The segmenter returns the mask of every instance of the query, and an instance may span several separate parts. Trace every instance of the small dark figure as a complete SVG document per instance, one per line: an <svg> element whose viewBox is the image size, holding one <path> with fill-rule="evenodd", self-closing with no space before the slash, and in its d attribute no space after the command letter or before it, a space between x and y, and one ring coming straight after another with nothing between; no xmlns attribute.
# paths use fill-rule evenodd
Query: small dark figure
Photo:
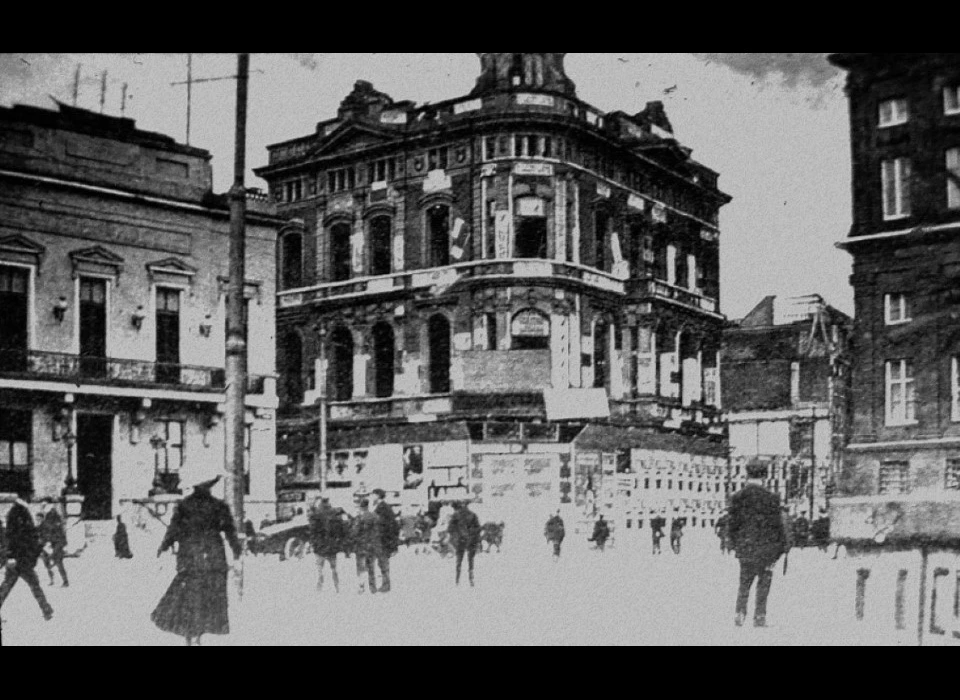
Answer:
<svg viewBox="0 0 960 700"><path fill-rule="evenodd" d="M501 551L503 538L505 527L505 522L488 522L483 524L481 531L481 539L482 545L485 545L485 552L490 553L495 545L499 554Z"/></svg>
<svg viewBox="0 0 960 700"><path fill-rule="evenodd" d="M715 525L715 531L720 541L721 554L725 555L731 550L729 539L729 516L725 511L717 521Z"/></svg>
<svg viewBox="0 0 960 700"><path fill-rule="evenodd" d="M740 564L740 577L736 608L736 625L742 626L747 615L750 588L756 578L757 583L754 626L765 627L767 601L772 581L773 567L777 561L788 549L787 531L780 510L778 497L761 487L766 476L766 468L761 465L749 465L748 470L748 485L731 498L729 513L730 538Z"/></svg>
<svg viewBox="0 0 960 700"><path fill-rule="evenodd" d="M463 560L465 553L468 559L468 573L471 587L475 585L474 572L474 560L481 543L481 526L477 515L470 510L467 503L454 503L455 512L449 520L448 529L450 540L456 554L456 584L459 585Z"/></svg>
<svg viewBox="0 0 960 700"><path fill-rule="evenodd" d="M555 561L560 558L562 543L565 537L565 529L564 524L559 511L547 521L545 529L545 536L548 542L552 544L553 548L553 556Z"/></svg>
<svg viewBox="0 0 960 700"><path fill-rule="evenodd" d="M651 529L652 543L653 547L652 552L655 555L662 555L661 543L665 535L664 529L665 525L665 520L659 517L651 519Z"/></svg>
<svg viewBox="0 0 960 700"><path fill-rule="evenodd" d="M816 546L823 552L827 552L829 547L830 537L830 520L825 510L821 510L820 516L813 523L811 527L811 535L813 543Z"/></svg>
<svg viewBox="0 0 960 700"><path fill-rule="evenodd" d="M53 506L45 514L39 530L42 547L41 556L50 579L50 585L54 585L54 567L59 571L63 587L68 587L69 583L67 573L64 564L65 550L67 543L65 524L57 508Z"/></svg>
<svg viewBox="0 0 960 700"><path fill-rule="evenodd" d="M369 500L364 498L359 502L359 512L352 522L351 540L356 559L356 566L359 583L359 593L365 593L365 586L364 577L367 578L371 594L377 593L375 567L375 561L383 556L380 532L380 519L369 510Z"/></svg>
<svg viewBox="0 0 960 700"><path fill-rule="evenodd" d="M158 557L176 543L177 573L166 592L151 615L152 620L159 629L184 637L188 646L199 645L203 634L225 635L229 633L228 602L227 586L229 569L224 549L223 536L227 540L236 561L242 556L242 550L229 506L211 495L210 490L221 477L209 472L195 477L192 494L183 499L176 507L171 523L157 552Z"/></svg>
<svg viewBox="0 0 960 700"><path fill-rule="evenodd" d="M380 592L385 593L391 591L390 568L390 558L399 551L400 527L399 519L393 509L385 500L386 496L385 491L381 489L374 489L372 493L372 503L373 511L380 521L380 527L381 549L376 561L381 573L381 583Z"/></svg>
<svg viewBox="0 0 960 700"><path fill-rule="evenodd" d="M681 542L683 535L684 520L681 518L676 518L672 521L670 535L670 543L672 551L679 556L681 549Z"/></svg>
<svg viewBox="0 0 960 700"><path fill-rule="evenodd" d="M339 579L337 569L337 556L344 548L344 538L343 523L339 513L329 504L329 498L324 496L320 499L320 504L310 515L310 537L314 553L317 557L318 575L317 590L321 591L324 583L324 564L328 565L331 571L335 591L339 594Z"/></svg>
<svg viewBox="0 0 960 700"><path fill-rule="evenodd" d="M17 495L16 502L8 514L6 539L7 543L7 555L6 568L3 581L0 585L0 609L18 579L23 579L30 589L41 609L45 620L52 619L53 611L42 590L35 568L42 549L38 532L26 501L30 495L28 491L20 491Z"/></svg>
<svg viewBox="0 0 960 700"><path fill-rule="evenodd" d="M600 552L604 552L606 543L610 535L609 525L605 520L603 515L600 515L595 524L592 536L589 541L595 542L597 548Z"/></svg>
<svg viewBox="0 0 960 700"><path fill-rule="evenodd" d="M117 527L113 537L113 541L116 558L123 559L132 559L133 555L130 548L127 529L120 515L116 515Z"/></svg>
<svg viewBox="0 0 960 700"><path fill-rule="evenodd" d="M800 515L793 523L793 544L797 547L802 547L806 546L808 539L810 527L810 524L804 513Z"/></svg>

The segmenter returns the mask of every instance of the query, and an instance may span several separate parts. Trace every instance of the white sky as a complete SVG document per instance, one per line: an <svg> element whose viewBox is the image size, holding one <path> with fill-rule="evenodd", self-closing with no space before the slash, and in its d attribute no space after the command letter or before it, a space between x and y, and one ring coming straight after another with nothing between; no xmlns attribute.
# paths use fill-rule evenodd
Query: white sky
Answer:
<svg viewBox="0 0 960 700"><path fill-rule="evenodd" d="M722 310L731 318L740 318L766 295L822 294L828 302L851 314L850 257L832 245L847 236L851 215L848 111L840 74L831 70L820 54L569 53L566 59L567 72L576 84L579 97L602 110L635 113L651 100L662 100L681 144L693 149L693 157L720 173L720 187L735 198L721 213L721 258ZM249 92L247 162L249 169L266 164L266 145L313 133L317 122L334 117L339 104L361 78L400 101L435 102L469 93L480 71L475 53L332 53L328 54L252 54ZM106 113L120 115L122 84L128 84L125 116L136 119L138 128L165 133L183 142L186 128L186 88L170 84L186 79L186 54L0 54L0 105L19 103L55 108L50 96L71 104L76 66L81 64L79 107L100 111L102 71L107 70ZM233 80L194 84L191 144L212 151L216 190L225 192L232 182L235 96ZM236 74L235 54L193 54L193 78L221 77ZM248 171L247 186L266 186Z"/></svg>

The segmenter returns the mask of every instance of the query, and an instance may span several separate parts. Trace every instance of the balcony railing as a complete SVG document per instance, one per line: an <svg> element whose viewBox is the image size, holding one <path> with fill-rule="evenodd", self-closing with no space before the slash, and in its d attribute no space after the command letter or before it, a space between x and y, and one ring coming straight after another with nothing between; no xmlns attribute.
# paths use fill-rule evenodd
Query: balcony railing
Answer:
<svg viewBox="0 0 960 700"><path fill-rule="evenodd" d="M225 371L219 368L201 367L178 364L109 358L91 357L51 352L35 351L0 351L0 376L79 383L106 384L122 386L164 386L197 391L212 390L223 390L225 386Z"/></svg>
<svg viewBox="0 0 960 700"><path fill-rule="evenodd" d="M669 284L660 280L644 280L636 283L631 283L631 291L636 291L641 294L674 301L686 306L715 314L719 313L717 300L677 286Z"/></svg>

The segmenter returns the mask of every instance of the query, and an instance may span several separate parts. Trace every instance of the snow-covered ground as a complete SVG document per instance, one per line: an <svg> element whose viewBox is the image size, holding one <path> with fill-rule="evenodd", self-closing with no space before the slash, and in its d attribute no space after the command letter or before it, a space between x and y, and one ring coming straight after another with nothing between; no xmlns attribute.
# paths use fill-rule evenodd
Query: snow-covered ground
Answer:
<svg viewBox="0 0 960 700"><path fill-rule="evenodd" d="M813 549L792 552L786 577L778 564L770 598L767 629L736 628L733 622L738 570L735 558L721 556L712 532L690 533L679 556L672 554L665 540L663 555L652 557L647 538L624 540L602 554L588 549L581 537L568 537L562 559L554 564L547 544L527 552L512 551L507 537L504 552L477 556L477 586L471 590L464 574L459 589L454 584L454 560L403 550L392 561L393 592L383 595L358 594L354 559L340 559L341 593L336 595L328 578L326 590L317 594L314 557L280 563L277 557L246 557L244 598L231 586L231 636L203 638L206 645L381 644L613 644L712 645L885 643L891 641L852 624L853 585L848 564ZM154 549L136 551L133 561L116 561L106 542L67 562L72 587L48 586L45 570L37 569L56 615L45 623L27 587L19 582L2 610L4 645L180 645L183 640L156 630L148 617L174 574L175 562L170 553L157 560Z"/></svg>

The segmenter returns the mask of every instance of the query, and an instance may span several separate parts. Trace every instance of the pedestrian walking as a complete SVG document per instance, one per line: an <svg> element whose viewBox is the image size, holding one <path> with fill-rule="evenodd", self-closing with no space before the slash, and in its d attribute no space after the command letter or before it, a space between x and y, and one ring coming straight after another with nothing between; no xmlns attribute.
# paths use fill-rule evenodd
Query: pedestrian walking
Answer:
<svg viewBox="0 0 960 700"><path fill-rule="evenodd" d="M740 564L740 576L735 619L737 626L742 626L747 615L749 594L753 582L757 579L754 621L756 627L766 627L767 601L772 582L773 567L779 558L787 549L787 534L781 514L778 497L761 487L766 476L766 468L761 465L749 465L747 471L748 481L745 487L731 498L729 513L730 538Z"/></svg>
<svg viewBox="0 0 960 700"><path fill-rule="evenodd" d="M553 548L553 556L555 561L559 560L561 553L561 548L565 535L565 527L559 511L547 520L545 528L545 536L548 542L552 544Z"/></svg>
<svg viewBox="0 0 960 700"><path fill-rule="evenodd" d="M152 620L159 629L184 637L188 646L199 645L203 634L229 635L228 598L227 586L229 569L224 549L224 536L232 551L235 562L240 559L242 551L229 506L209 492L222 476L209 467L201 467L194 472L193 492L177 505L173 517L157 553L158 558L176 543L177 574L151 615Z"/></svg>
<svg viewBox="0 0 960 700"><path fill-rule="evenodd" d="M481 542L481 526L478 516L470 510L468 503L455 502L454 511L448 522L448 534L456 555L456 572L455 583L459 585L464 555L468 558L468 574L471 587L475 586L474 571L474 561Z"/></svg>
<svg viewBox="0 0 960 700"><path fill-rule="evenodd" d="M337 569L337 556L344 548L344 538L343 523L339 514L330 504L328 496L321 496L318 507L311 512L310 519L310 537L313 550L317 560L318 574L317 591L322 590L324 583L324 571L325 565L330 568L335 591L339 594L339 579Z"/></svg>
<svg viewBox="0 0 960 700"><path fill-rule="evenodd" d="M351 543L356 559L356 565L358 580L358 593L363 594L366 589L365 576L368 582L371 594L377 593L376 578L374 567L374 563L382 554L382 544L380 534L380 520L374 513L369 512L370 501L364 497L359 503L357 516L352 521Z"/></svg>
<svg viewBox="0 0 960 700"><path fill-rule="evenodd" d="M371 492L372 499L371 504L374 513L379 519L379 530L381 541L381 549L376 559L376 563L380 570L381 576L381 584L378 592L385 593L391 591L390 566L390 559L399 549L400 527L399 520L393 509L386 501L385 490L377 488Z"/></svg>
<svg viewBox="0 0 960 700"><path fill-rule="evenodd" d="M0 585L0 609L19 578L28 585L42 612L44 619L48 621L52 619L53 611L43 592L35 569L42 548L37 528L31 515L27 501L31 494L28 490L18 490L15 502L8 515L6 531L7 549L7 558L3 581Z"/></svg>
<svg viewBox="0 0 960 700"><path fill-rule="evenodd" d="M670 541L672 551L679 556L681 549L681 543L683 535L684 519L680 518L674 518L671 524Z"/></svg>
<svg viewBox="0 0 960 700"><path fill-rule="evenodd" d="M54 567L59 572L62 587L69 587L68 575L64 564L65 550L67 543L65 522L54 504L45 512L39 531L42 546L41 555L43 562L48 573L51 586L55 584Z"/></svg>
<svg viewBox="0 0 960 700"><path fill-rule="evenodd" d="M121 515L116 515L117 527L113 537L113 541L116 558L123 559L132 559L133 555L129 543L129 539L126 525L123 523Z"/></svg>
<svg viewBox="0 0 960 700"><path fill-rule="evenodd" d="M721 554L725 555L731 550L729 539L729 514L725 511L718 519L715 525L715 532L720 542Z"/></svg>
<svg viewBox="0 0 960 700"><path fill-rule="evenodd" d="M610 531L608 523L605 520L603 515L600 515L595 523L594 529L590 541L595 543L600 552L605 552L605 545L610 535Z"/></svg>
<svg viewBox="0 0 960 700"><path fill-rule="evenodd" d="M662 551L661 544L662 540L665 536L664 530L665 524L665 519L660 517L651 518L652 553L655 555L661 555Z"/></svg>

